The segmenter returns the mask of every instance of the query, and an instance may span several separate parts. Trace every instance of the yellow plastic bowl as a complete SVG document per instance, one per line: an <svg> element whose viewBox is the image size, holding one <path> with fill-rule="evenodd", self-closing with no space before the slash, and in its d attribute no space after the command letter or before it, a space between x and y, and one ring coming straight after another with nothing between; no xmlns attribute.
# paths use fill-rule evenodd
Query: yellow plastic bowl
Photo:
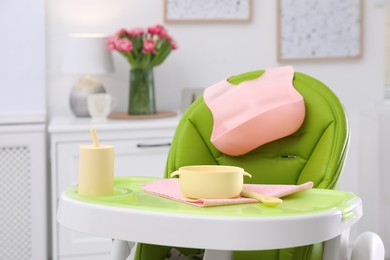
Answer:
<svg viewBox="0 0 390 260"><path fill-rule="evenodd" d="M243 176L252 177L249 173L245 172L243 168L234 166L214 165L196 165L192 166L184 166L179 168L179 170L172 173L170 177L179 176L180 184L180 190L185 197L199 199L226 199L239 196L240 193L243 187Z"/></svg>

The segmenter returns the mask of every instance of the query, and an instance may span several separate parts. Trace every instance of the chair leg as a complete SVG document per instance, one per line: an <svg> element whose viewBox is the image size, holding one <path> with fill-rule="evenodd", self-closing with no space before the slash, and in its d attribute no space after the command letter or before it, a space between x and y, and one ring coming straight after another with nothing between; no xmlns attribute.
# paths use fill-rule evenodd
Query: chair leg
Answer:
<svg viewBox="0 0 390 260"><path fill-rule="evenodd" d="M348 255L349 233L349 229L348 229L338 236L325 242L324 249L323 260L346 260L348 259Z"/></svg>
<svg viewBox="0 0 390 260"><path fill-rule="evenodd" d="M354 243L352 251L351 260L383 260L385 257L385 251L383 243L380 237L376 233L370 232L365 232L360 234Z"/></svg>
<svg viewBox="0 0 390 260"><path fill-rule="evenodd" d="M233 252L231 251L216 250L212 250L206 249L204 255L203 260L233 260Z"/></svg>
<svg viewBox="0 0 390 260"><path fill-rule="evenodd" d="M126 260L130 254L131 253L131 249L134 247L135 243L121 240L114 239L113 242L111 253L111 260Z"/></svg>

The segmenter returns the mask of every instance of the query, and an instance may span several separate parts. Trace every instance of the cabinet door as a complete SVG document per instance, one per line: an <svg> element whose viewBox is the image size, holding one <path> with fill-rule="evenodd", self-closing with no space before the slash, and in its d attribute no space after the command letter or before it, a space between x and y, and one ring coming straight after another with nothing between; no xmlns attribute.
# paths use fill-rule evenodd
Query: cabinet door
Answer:
<svg viewBox="0 0 390 260"><path fill-rule="evenodd" d="M163 178L167 156L170 144L170 139L166 138L160 138L152 139L139 139L135 140L118 142L119 141L109 142L115 146L115 176L146 176Z"/></svg>
<svg viewBox="0 0 390 260"><path fill-rule="evenodd" d="M147 138L149 139L126 140L101 140L101 144L110 144L115 146L115 176L144 176L163 177L166 159L169 147L170 139L166 138ZM91 260L98 254L109 254L112 244L111 239L92 236L73 231L63 227L57 224L58 236L58 253L60 257L91 254L95 255ZM78 180L79 152L79 148L80 142L69 142L67 143L59 143L56 148L57 160L56 178L57 202L60 195L68 186L77 184Z"/></svg>

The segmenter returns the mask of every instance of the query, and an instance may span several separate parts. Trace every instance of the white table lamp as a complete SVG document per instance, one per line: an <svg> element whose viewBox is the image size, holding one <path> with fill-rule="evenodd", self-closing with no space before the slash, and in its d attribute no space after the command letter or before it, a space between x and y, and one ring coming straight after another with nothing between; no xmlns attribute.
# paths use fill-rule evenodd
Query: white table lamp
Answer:
<svg viewBox="0 0 390 260"><path fill-rule="evenodd" d="M86 117L90 116L88 111L87 102L87 95L94 93L102 93L106 92L101 82L97 79L91 76L92 75L104 74L112 72L114 69L112 56L106 47L107 36L102 34L71 34L68 39L68 43L64 55L62 66L62 72L69 74L77 74L84 75L79 81L75 83L70 95L70 108L75 115L79 117Z"/></svg>

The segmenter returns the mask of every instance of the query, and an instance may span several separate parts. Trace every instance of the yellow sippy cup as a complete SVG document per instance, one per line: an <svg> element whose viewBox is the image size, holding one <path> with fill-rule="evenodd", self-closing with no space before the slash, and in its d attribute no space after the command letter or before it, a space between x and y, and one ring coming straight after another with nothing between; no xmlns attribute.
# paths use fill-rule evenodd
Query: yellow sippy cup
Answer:
<svg viewBox="0 0 390 260"><path fill-rule="evenodd" d="M100 145L97 136L95 129L90 129L93 143L92 145L80 145L79 177L78 191L80 195L87 196L109 196L113 194L114 165L114 146L110 145Z"/></svg>

